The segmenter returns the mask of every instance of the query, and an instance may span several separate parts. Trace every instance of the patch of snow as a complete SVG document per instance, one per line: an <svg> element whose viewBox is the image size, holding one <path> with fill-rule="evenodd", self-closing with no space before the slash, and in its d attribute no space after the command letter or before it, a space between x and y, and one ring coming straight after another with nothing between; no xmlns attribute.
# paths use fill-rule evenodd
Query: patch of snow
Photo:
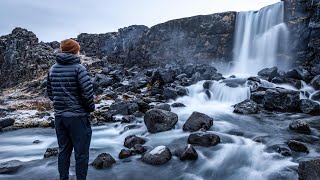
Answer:
<svg viewBox="0 0 320 180"><path fill-rule="evenodd" d="M159 146L155 147L153 150L152 149L149 153L153 155L160 154L164 151L165 151L166 147L167 146Z"/></svg>

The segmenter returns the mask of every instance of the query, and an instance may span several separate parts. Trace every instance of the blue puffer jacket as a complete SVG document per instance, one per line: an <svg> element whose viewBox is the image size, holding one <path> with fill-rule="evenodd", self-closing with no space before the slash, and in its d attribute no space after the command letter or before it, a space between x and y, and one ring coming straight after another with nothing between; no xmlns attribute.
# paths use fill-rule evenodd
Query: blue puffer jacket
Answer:
<svg viewBox="0 0 320 180"><path fill-rule="evenodd" d="M88 116L95 108L93 95L94 95L92 82L85 67L82 64L81 66L79 57L73 54L65 53L59 53L56 57L56 64L53 65L49 71L47 81L47 93L54 106L55 116L76 117Z"/></svg>

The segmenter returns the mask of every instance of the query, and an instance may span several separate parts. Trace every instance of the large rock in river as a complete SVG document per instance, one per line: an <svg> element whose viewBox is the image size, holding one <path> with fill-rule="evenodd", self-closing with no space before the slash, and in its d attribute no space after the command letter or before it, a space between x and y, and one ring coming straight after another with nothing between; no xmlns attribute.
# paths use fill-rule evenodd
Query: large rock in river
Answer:
<svg viewBox="0 0 320 180"><path fill-rule="evenodd" d="M117 162L115 160L110 154L106 153L103 153L99 154L96 158L91 164L93 166L98 169L102 169L107 168L113 166L111 165Z"/></svg>
<svg viewBox="0 0 320 180"><path fill-rule="evenodd" d="M159 165L163 164L167 162L171 159L172 156L170 150L165 146L158 146L156 147L150 151L144 154L141 159L142 159L142 161L148 164L155 165Z"/></svg>
<svg viewBox="0 0 320 180"><path fill-rule="evenodd" d="M314 115L319 115L320 113L320 104L319 104L316 102L309 99L303 99L301 100L300 101L300 110L304 113Z"/></svg>
<svg viewBox="0 0 320 180"><path fill-rule="evenodd" d="M193 112L189 118L188 118L186 122L183 126L183 130L192 132L200 130L200 129L209 130L210 128L213 124L213 118L212 118L209 116L199 112Z"/></svg>
<svg viewBox="0 0 320 180"><path fill-rule="evenodd" d="M159 109L151 109L145 113L144 120L144 122L149 132L154 133L170 130L170 129L174 128L174 127L178 120L178 115L172 112L167 111Z"/></svg>
<svg viewBox="0 0 320 180"><path fill-rule="evenodd" d="M299 176L299 180L319 180L320 178L320 159L315 159L317 160L304 161L300 162L299 165L298 172Z"/></svg>
<svg viewBox="0 0 320 180"><path fill-rule="evenodd" d="M220 143L220 137L217 135L210 133L196 132L191 134L190 134L188 138L188 143L191 144L202 146L214 146Z"/></svg>
<svg viewBox="0 0 320 180"><path fill-rule="evenodd" d="M299 110L299 105L300 95L299 91L290 90L286 89L278 88L275 88L271 89L267 89L263 99L264 107L265 109L269 110L273 110L287 112L294 112Z"/></svg>
<svg viewBox="0 0 320 180"><path fill-rule="evenodd" d="M259 109L258 110L258 105L255 101L248 99L246 100L245 100L239 103L234 106L235 107L234 111L235 113L244 114L253 114L257 113Z"/></svg>

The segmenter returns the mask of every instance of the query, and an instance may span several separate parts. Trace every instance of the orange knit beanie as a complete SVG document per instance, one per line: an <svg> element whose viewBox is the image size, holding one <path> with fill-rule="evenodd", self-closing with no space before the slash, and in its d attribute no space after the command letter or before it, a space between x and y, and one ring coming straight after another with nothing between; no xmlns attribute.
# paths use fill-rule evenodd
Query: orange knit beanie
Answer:
<svg viewBox="0 0 320 180"><path fill-rule="evenodd" d="M70 39L66 39L66 40L61 41L60 46L61 51L67 53L77 54L80 50L80 46L78 42L74 40Z"/></svg>

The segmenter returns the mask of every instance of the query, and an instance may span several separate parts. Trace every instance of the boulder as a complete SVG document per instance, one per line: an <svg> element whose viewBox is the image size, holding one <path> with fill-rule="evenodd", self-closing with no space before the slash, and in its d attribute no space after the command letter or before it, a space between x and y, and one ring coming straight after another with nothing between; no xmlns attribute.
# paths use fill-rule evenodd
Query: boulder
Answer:
<svg viewBox="0 0 320 180"><path fill-rule="evenodd" d="M185 107L187 106L182 103L177 102L175 103L174 103L170 106L175 107Z"/></svg>
<svg viewBox="0 0 320 180"><path fill-rule="evenodd" d="M146 141L142 138L135 135L130 135L129 137L128 135L125 139L124 144L125 147L130 148L134 147L136 144L141 144L141 145L146 143Z"/></svg>
<svg viewBox="0 0 320 180"><path fill-rule="evenodd" d="M235 108L233 112L235 113L244 114L256 114L258 112L259 108L258 109L258 104L252 100L248 99L245 100L239 103L234 106Z"/></svg>
<svg viewBox="0 0 320 180"><path fill-rule="evenodd" d="M316 90L320 90L320 74L316 76L311 80L310 85L311 83L311 87L312 85Z"/></svg>
<svg viewBox="0 0 320 180"><path fill-rule="evenodd" d="M133 149L133 152L137 154L142 154L146 152L147 150L147 148L141 144L135 144L132 149Z"/></svg>
<svg viewBox="0 0 320 180"><path fill-rule="evenodd" d="M128 110L128 114L132 114L139 110L139 105L136 103L127 103Z"/></svg>
<svg viewBox="0 0 320 180"><path fill-rule="evenodd" d="M172 99L176 99L178 96L177 92L172 88L170 87L168 87L164 89L163 92L163 96L165 100Z"/></svg>
<svg viewBox="0 0 320 180"><path fill-rule="evenodd" d="M256 92L252 92L250 98L252 100L258 104L263 104L263 100L266 93L266 91L258 91Z"/></svg>
<svg viewBox="0 0 320 180"><path fill-rule="evenodd" d="M109 109L109 110L114 111L115 111L114 114L128 115L129 114L128 107L127 103L126 103L122 101L118 102L115 102L112 104L111 105Z"/></svg>
<svg viewBox="0 0 320 180"><path fill-rule="evenodd" d="M288 78L292 78L294 79L308 81L306 82L310 81L310 76L311 76L309 72L303 67L301 66L299 66L295 68L288 71L284 74L284 77Z"/></svg>
<svg viewBox="0 0 320 180"><path fill-rule="evenodd" d="M143 100L141 99L135 99L134 102L138 104L139 108L139 112L140 111L143 113L147 112L151 107L150 106L150 105Z"/></svg>
<svg viewBox="0 0 320 180"><path fill-rule="evenodd" d="M178 120L178 115L172 112L167 111L158 109L151 109L145 113L144 120L144 122L149 132L154 133L165 131L167 131L173 128L175 128L174 127Z"/></svg>
<svg viewBox="0 0 320 180"><path fill-rule="evenodd" d="M16 160L10 160L12 161L5 162L0 164L0 174L13 174L17 172L21 166L22 165L21 163L23 162Z"/></svg>
<svg viewBox="0 0 320 180"><path fill-rule="evenodd" d="M155 109L160 109L168 111L171 111L171 108L169 104L163 103L161 103L154 106Z"/></svg>
<svg viewBox="0 0 320 180"><path fill-rule="evenodd" d="M91 164L93 166L97 169L102 169L107 168L113 166L111 165L117 162L115 160L110 154L106 153L103 153L99 154L96 158Z"/></svg>
<svg viewBox="0 0 320 180"><path fill-rule="evenodd" d="M273 88L271 89L267 89L263 99L263 104L265 109L269 110L273 110L287 112L297 112L299 109L300 95L299 91L295 91L286 89L278 88Z"/></svg>
<svg viewBox="0 0 320 180"><path fill-rule="evenodd" d="M299 176L299 180L316 180L320 179L320 159L314 159L316 160L303 161L299 163L298 172Z"/></svg>
<svg viewBox="0 0 320 180"><path fill-rule="evenodd" d="M183 126L183 130L186 131L194 132L200 130L200 129L209 130L210 128L213 124L213 118L209 117L209 116L199 112L193 112L189 118L188 118Z"/></svg>
<svg viewBox="0 0 320 180"><path fill-rule="evenodd" d="M119 154L118 157L120 159L124 159L129 157L133 155L133 152L131 150L127 149L122 149Z"/></svg>
<svg viewBox="0 0 320 180"><path fill-rule="evenodd" d="M319 115L320 113L320 104L309 99L301 99L300 102L300 110L304 113L314 115Z"/></svg>
<svg viewBox="0 0 320 180"><path fill-rule="evenodd" d="M196 132L191 134L190 134L188 138L188 143L190 144L202 146L214 146L220 143L220 137L217 135L210 133Z"/></svg>
<svg viewBox="0 0 320 180"><path fill-rule="evenodd" d="M188 89L184 87L179 86L177 87L176 88L176 93L180 96L184 96L188 95Z"/></svg>
<svg viewBox="0 0 320 180"><path fill-rule="evenodd" d="M156 147L150 151L146 152L141 158L143 162L152 165L160 165L165 163L169 161L170 160L172 155L171 154L170 150L165 146L158 146Z"/></svg>
<svg viewBox="0 0 320 180"><path fill-rule="evenodd" d="M113 78L105 75L103 74L96 74L94 79L93 82L94 85L99 87L106 88L109 86L111 86L113 83Z"/></svg>
<svg viewBox="0 0 320 180"><path fill-rule="evenodd" d="M289 148L282 146L281 146L277 148L277 152L284 156L291 156L292 154L291 150Z"/></svg>
<svg viewBox="0 0 320 180"><path fill-rule="evenodd" d="M309 153L309 151L307 147L302 143L298 141L294 140L290 140L288 144L288 147L293 151L298 152L302 152Z"/></svg>
<svg viewBox="0 0 320 180"><path fill-rule="evenodd" d="M309 126L305 121L301 120L297 120L295 121L291 123L290 122L289 129L295 131L299 133L310 134L311 132L311 130Z"/></svg>
<svg viewBox="0 0 320 180"><path fill-rule="evenodd" d="M273 67L271 68L265 68L259 71L258 74L259 76L267 78L269 81L273 78L279 76L278 69L277 67Z"/></svg>
<svg viewBox="0 0 320 180"><path fill-rule="evenodd" d="M60 148L56 147L54 148L47 148L47 149L44 155L44 158L48 158L51 157L59 155L58 154L58 149Z"/></svg>
<svg viewBox="0 0 320 180"><path fill-rule="evenodd" d="M212 81L206 81L203 83L203 87L205 90L209 90L211 87L213 83Z"/></svg>
<svg viewBox="0 0 320 180"><path fill-rule="evenodd" d="M126 123L130 123L136 120L136 117L133 115L125 115L127 116L123 116L121 119L121 123L123 124Z"/></svg>
<svg viewBox="0 0 320 180"><path fill-rule="evenodd" d="M15 122L15 120L11 118L1 118L0 121L0 129L3 128L10 126L12 126Z"/></svg>
<svg viewBox="0 0 320 180"><path fill-rule="evenodd" d="M192 145L189 145L185 147L180 147L175 150L173 154L179 158L179 159L183 161L186 160L196 160L198 157L198 155L196 151Z"/></svg>

